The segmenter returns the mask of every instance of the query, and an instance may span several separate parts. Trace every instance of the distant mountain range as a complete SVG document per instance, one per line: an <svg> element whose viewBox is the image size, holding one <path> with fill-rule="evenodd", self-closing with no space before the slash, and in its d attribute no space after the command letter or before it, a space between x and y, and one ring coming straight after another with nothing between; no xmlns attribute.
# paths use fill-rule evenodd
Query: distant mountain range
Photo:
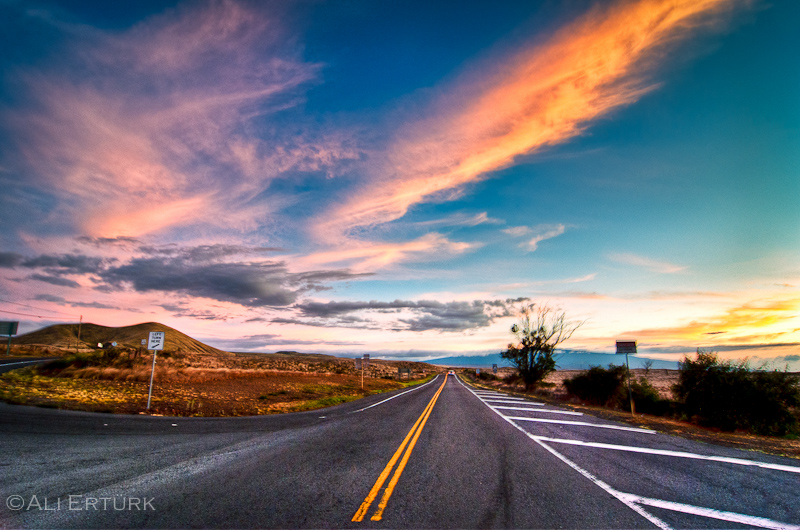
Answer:
<svg viewBox="0 0 800 530"><path fill-rule="evenodd" d="M556 354L557 369L574 370L587 369L593 366L599 366L606 367L610 364L620 365L625 364L625 356L621 355L590 352L567 352ZM494 363L501 367L511 365L497 353L479 356L462 356L446 357L425 361L433 365L472 368L491 368ZM652 361L652 369L678 369L678 363L673 361L653 360L637 356L631 355L628 358L631 369L644 367L645 362Z"/></svg>

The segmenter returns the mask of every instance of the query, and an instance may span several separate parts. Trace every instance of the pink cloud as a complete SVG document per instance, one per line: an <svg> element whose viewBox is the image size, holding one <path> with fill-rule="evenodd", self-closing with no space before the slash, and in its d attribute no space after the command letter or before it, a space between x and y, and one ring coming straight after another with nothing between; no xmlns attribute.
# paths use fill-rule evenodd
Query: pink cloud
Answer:
<svg viewBox="0 0 800 530"><path fill-rule="evenodd" d="M455 242L438 233L429 233L419 238L401 243L381 242L351 241L347 247L325 252L320 252L297 258L294 263L317 266L323 264L346 264L356 271L370 271L401 263L409 260L420 261L434 258L441 259L443 255L456 255L472 249L477 245L463 242Z"/></svg>
<svg viewBox="0 0 800 530"><path fill-rule="evenodd" d="M73 224L78 232L99 237L135 236L188 224L220 224L233 228L252 228L271 213L271 205L256 200L275 176L291 169L319 170L343 158L355 158L355 150L344 146L343 133L314 139L314 132L263 141L249 126L251 118L296 105L302 98L301 88L317 78L320 65L303 62L288 43L292 41L276 20L236 3L225 1L203 5L193 4L150 19L120 34L89 32L70 48L64 62L69 68L52 67L37 73L27 71L18 76L26 87L32 104L8 112L8 118L17 133L20 155L30 174L32 183L55 194L59 199L55 217Z"/></svg>

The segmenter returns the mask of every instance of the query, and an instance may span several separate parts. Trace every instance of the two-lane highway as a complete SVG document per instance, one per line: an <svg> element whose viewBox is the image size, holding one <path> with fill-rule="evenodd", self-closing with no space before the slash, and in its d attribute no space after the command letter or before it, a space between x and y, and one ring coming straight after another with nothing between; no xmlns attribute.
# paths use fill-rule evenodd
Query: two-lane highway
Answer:
<svg viewBox="0 0 800 530"><path fill-rule="evenodd" d="M329 409L289 415L224 419L133 417L0 405L0 446L4 451L0 468L1 526L12 528L342 528L649 528L790 527L799 523L800 466L793 460L720 448L611 423L500 394L477 391L453 377L440 376L424 386L367 398Z"/></svg>

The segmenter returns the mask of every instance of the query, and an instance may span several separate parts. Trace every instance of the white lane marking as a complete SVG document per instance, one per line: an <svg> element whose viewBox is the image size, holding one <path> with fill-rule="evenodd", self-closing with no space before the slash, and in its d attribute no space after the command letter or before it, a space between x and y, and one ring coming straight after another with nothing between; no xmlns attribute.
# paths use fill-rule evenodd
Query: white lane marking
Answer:
<svg viewBox="0 0 800 530"><path fill-rule="evenodd" d="M800 468L796 467L733 458L699 455L691 453L626 446L613 445L562 439L555 439L533 435L512 421L512 417L506 416L493 408L489 407L503 419L555 456L616 498L663 530L671 530L668 525L637 505L642 504L679 512L766 528L777 529L800 530L800 526L775 521L768 519L731 512L727 512L656 499L647 498L618 491L579 466L546 444L545 441L611 449L723 462L800 473ZM462 383L467 390L475 394L471 389Z"/></svg>
<svg viewBox="0 0 800 530"><path fill-rule="evenodd" d="M623 451L665 456L712 461L747 466L751 466L794 473L800 473L800 467L782 465L737 458L703 455L685 452L657 449L642 447L618 445L567 439L560 439L531 435L537 439L546 442Z"/></svg>
<svg viewBox="0 0 800 530"><path fill-rule="evenodd" d="M657 432L649 429L636 428L620 426L608 424L602 424L576 421L547 419L543 418L519 417L508 417L508 419L516 421L523 421L545 423L592 427L626 431L653 434Z"/></svg>
<svg viewBox="0 0 800 530"><path fill-rule="evenodd" d="M534 406L545 406L544 403L533 402L526 400L512 400L489 398L484 398L483 401L485 402L513 404L526 404Z"/></svg>
<svg viewBox="0 0 800 530"><path fill-rule="evenodd" d="M417 390L426 386L432 383L438 379L439 375L436 376L436 377L427 383L417 386L409 390L400 393L374 404L352 412L350 413L357 413L371 408L382 404L396 398L413 391Z"/></svg>
<svg viewBox="0 0 800 530"><path fill-rule="evenodd" d="M571 461L541 441L537 439L530 433L514 422L508 417L498 411L493 407L489 406L490 409L512 426L530 438L535 442L587 478L595 484L656 526L664 530L671 530L671 527L633 502L625 498L607 484L587 471L581 468ZM467 386L461 383L466 389L475 395L483 402L484 401Z"/></svg>
<svg viewBox="0 0 800 530"><path fill-rule="evenodd" d="M546 444L541 441L536 439L529 433L514 423L506 419L510 423L515 427L520 430L542 447L598 486L637 513L655 525L663 530L672 530L669 525L657 517L651 514L645 510L603 481L565 457Z"/></svg>
<svg viewBox="0 0 800 530"><path fill-rule="evenodd" d="M541 413L546 413L577 416L581 416L584 414L578 412L550 409L525 407L503 406L494 406L486 403L487 406L495 410L499 409L508 410L520 410Z"/></svg>
<svg viewBox="0 0 800 530"><path fill-rule="evenodd" d="M753 526L778 530L783 529L799 530L800 526L776 521L765 518L745 515L734 512L723 511L656 499L647 498L631 494L623 493L620 494L632 502L672 511L732 522L748 526Z"/></svg>

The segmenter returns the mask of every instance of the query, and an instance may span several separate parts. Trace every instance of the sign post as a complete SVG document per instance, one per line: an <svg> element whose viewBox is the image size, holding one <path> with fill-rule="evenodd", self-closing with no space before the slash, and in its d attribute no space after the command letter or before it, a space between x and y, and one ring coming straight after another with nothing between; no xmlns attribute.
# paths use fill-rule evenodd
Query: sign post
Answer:
<svg viewBox="0 0 800 530"><path fill-rule="evenodd" d="M163 350L165 339L165 332L150 332L147 347L148 350L153 350L153 359L147 406L147 410L149 411L151 402L152 390L155 366L156 362L156 355L158 350Z"/></svg>
<svg viewBox="0 0 800 530"><path fill-rule="evenodd" d="M19 321L4 321L0 323L0 335L8 335L7 355L10 355L11 337L17 334L18 327Z"/></svg>
<svg viewBox="0 0 800 530"><path fill-rule="evenodd" d="M637 353L637 345L636 341L616 341L616 353L620 354L624 353L626 357L626 364L628 379L628 391L631 410L632 415L635 415L635 408L632 396L628 356L629 352L633 354Z"/></svg>
<svg viewBox="0 0 800 530"><path fill-rule="evenodd" d="M362 368L361 387L363 391L364 385L365 370L368 367L370 355L368 354L363 354L362 363Z"/></svg>

